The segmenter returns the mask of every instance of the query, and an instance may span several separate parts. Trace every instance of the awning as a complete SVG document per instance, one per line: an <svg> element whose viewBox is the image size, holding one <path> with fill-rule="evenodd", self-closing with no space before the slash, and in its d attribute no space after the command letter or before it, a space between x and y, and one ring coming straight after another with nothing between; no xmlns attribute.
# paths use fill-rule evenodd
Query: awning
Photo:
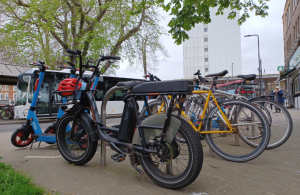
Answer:
<svg viewBox="0 0 300 195"><path fill-rule="evenodd" d="M280 80L281 80L285 78L291 74L297 69L295 68L292 69L286 72L281 75L280 76Z"/></svg>
<svg viewBox="0 0 300 195"><path fill-rule="evenodd" d="M0 84L5 85L17 85L18 79L18 75L30 69L30 66L15 65L5 64L0 64Z"/></svg>

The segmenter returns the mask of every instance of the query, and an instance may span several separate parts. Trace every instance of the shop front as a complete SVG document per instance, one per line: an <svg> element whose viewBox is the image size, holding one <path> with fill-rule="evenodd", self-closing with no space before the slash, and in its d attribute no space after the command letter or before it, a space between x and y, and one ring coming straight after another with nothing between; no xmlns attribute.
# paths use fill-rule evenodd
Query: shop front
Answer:
<svg viewBox="0 0 300 195"><path fill-rule="evenodd" d="M299 46L289 61L288 68L289 70L285 72L280 75L280 80L282 80L286 79L286 86L288 94L288 96L289 106L292 107L299 109L300 109L300 46Z"/></svg>

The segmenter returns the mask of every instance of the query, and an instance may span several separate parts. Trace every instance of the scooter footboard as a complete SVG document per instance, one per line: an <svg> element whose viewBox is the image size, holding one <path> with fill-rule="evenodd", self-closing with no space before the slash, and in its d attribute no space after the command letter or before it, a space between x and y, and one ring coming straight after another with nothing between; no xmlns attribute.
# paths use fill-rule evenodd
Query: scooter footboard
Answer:
<svg viewBox="0 0 300 195"><path fill-rule="evenodd" d="M180 120L172 116L171 118L169 127L166 132L165 137L166 141L170 144L173 140L178 131L179 127L180 129L181 124ZM163 127L166 119L166 114L156 114L148 117L144 120L142 121L141 125L154 126L156 126ZM162 129L147 128L143 128L143 130L146 142L148 142L145 144L148 144L150 140L154 139L155 137L160 135L162 133ZM138 130L137 129L134 133L132 144L142 145L141 144L140 135Z"/></svg>

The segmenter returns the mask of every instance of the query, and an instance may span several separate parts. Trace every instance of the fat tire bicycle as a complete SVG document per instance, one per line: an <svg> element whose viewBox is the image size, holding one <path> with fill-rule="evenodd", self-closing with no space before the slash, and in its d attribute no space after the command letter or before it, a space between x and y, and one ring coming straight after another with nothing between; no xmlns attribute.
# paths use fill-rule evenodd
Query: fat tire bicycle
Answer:
<svg viewBox="0 0 300 195"><path fill-rule="evenodd" d="M95 100L89 87L92 82L94 75L89 78L82 78L81 68L83 67L82 62L81 51L66 50L69 53L79 56L80 60L80 72L77 82L82 81L87 83L86 90L82 91L80 99L74 99L74 106L66 112L59 121L57 125L57 142L59 150L64 159L70 163L76 165L83 165L89 162L95 154L99 137L108 142L111 149L117 152L110 157L117 162L123 162L128 154L132 167L139 172L144 172L136 166L141 165L143 169L146 173L154 182L163 187L173 189L182 188L192 183L198 176L201 170L203 162L203 154L201 142L197 137L197 134L188 123L179 117L172 115L172 109L168 109L164 114L149 115L147 119L140 122L138 112L138 106L136 102L136 97L143 97L147 109L150 113L146 96L157 94L162 95L172 94L172 102L178 99L184 97L187 93L191 93L193 89L191 81L168 81L159 83L159 90L156 82L151 83L139 81L119 82L116 87L111 88L104 97L104 99L108 97L111 91L118 89L128 91L123 100L125 102L120 128L108 127L102 124L99 116ZM113 56L102 56L94 68L98 69L100 62L107 60L120 60L120 58ZM76 86L74 93L76 98L78 90ZM71 128L71 131L66 131L68 124ZM75 128L80 125L82 127L79 131ZM79 147L84 143L86 147ZM61 93L60 90L54 93Z"/></svg>

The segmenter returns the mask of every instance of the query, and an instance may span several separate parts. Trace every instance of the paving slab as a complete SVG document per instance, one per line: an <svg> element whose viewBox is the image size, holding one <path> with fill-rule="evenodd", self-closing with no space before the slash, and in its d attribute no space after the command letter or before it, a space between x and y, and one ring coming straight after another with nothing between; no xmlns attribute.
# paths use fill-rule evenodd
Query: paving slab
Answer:
<svg viewBox="0 0 300 195"><path fill-rule="evenodd" d="M80 194L84 195L95 194L119 194L130 195L134 194L151 195L170 194L174 195L181 194L197 195L216 194L244 195L260 194L281 195L279 194L290 195L300 194L300 110L289 109L294 121L294 130L291 137L286 144L278 148L266 151L259 157L249 162L241 163L235 163L224 160L216 156L210 158L207 144L203 140L204 150L204 162L201 173L194 183L180 190L170 190L162 188L157 185L145 175L141 175L130 166L129 158L125 162L118 163L110 159L110 155L114 153L111 149L107 148L107 167L100 167L100 145L97 152L92 160L84 166L74 166L66 162L60 154L56 145L49 145L43 142L40 148L37 148L38 144L34 144L33 149L25 148L15 148L10 142L11 132L6 132L0 133L0 156L4 156L1 161L12 164L15 168L32 175L35 183L39 185L43 186L49 190L57 191L63 194Z"/></svg>

